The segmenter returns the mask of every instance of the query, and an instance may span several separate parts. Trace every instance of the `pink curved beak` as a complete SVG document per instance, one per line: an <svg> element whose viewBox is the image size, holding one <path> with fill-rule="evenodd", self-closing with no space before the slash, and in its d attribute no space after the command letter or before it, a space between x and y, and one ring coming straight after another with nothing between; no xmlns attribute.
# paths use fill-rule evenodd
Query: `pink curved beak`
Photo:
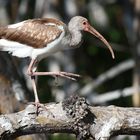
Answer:
<svg viewBox="0 0 140 140"><path fill-rule="evenodd" d="M105 38L96 30L91 26L89 25L85 28L85 32L86 31L92 34L98 38L107 46L111 53L113 60L115 57L115 56L112 48Z"/></svg>

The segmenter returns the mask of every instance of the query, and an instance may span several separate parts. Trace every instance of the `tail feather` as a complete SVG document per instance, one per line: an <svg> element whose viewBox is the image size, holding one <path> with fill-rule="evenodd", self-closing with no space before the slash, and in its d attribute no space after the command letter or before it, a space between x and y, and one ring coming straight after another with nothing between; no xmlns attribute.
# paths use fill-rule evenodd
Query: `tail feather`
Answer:
<svg viewBox="0 0 140 140"><path fill-rule="evenodd" d="M0 51L6 51L13 55L13 56L22 57L30 57L32 53L32 48L31 47L24 44L19 43L17 42L11 41L4 39L0 39Z"/></svg>

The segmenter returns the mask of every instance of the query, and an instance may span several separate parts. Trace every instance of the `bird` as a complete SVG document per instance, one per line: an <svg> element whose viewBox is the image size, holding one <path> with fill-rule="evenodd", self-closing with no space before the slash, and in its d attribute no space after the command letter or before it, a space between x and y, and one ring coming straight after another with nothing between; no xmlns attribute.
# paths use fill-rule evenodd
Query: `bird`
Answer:
<svg viewBox="0 0 140 140"><path fill-rule="evenodd" d="M37 71L37 66L40 61L45 58L50 56L59 51L61 51L67 49L74 49L80 47L83 41L83 32L88 32L99 39L107 46L111 53L113 60L115 57L113 50L111 46L108 42L95 28L91 26L87 18L80 16L75 16L73 17L72 17L67 25L63 22L60 20L53 18L42 18L30 19L22 21L18 23L12 24L5 26L0 26L0 51L6 51L10 53L12 55L21 58L29 57L31 60L29 65L27 69L27 73L31 78L33 90L35 98L35 104L39 104L40 102L38 97L36 85L35 81L35 77L38 76L44 75L57 76L64 77L72 80L76 80L81 75L77 74L60 71L58 72L41 72Z"/></svg>

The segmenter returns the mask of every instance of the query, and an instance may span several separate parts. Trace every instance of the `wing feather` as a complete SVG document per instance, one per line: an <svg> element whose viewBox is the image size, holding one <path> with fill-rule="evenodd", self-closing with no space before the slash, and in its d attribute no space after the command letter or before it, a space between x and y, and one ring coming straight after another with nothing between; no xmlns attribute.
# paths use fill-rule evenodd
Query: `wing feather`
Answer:
<svg viewBox="0 0 140 140"><path fill-rule="evenodd" d="M0 34L0 38L7 39L11 41L14 41L31 46L35 48L40 48L44 47L49 43L53 41L59 37L63 31L63 27L64 23L63 23L58 20L50 19L52 20L46 19L32 19L34 20L29 20L25 21L21 24L19 24L19 26L10 25L9 27L5 28L0 28L1 33Z"/></svg>

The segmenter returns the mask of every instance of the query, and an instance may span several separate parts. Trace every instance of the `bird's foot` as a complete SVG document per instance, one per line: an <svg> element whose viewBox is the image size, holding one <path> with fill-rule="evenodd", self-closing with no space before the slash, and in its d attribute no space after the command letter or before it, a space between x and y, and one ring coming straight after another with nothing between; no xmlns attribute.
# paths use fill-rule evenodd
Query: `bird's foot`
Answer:
<svg viewBox="0 0 140 140"><path fill-rule="evenodd" d="M32 104L36 107L35 112L36 116L39 116L40 113L45 111L46 112L53 117L55 116L51 113L53 112L48 111L50 110L48 109L47 108L45 105L38 102L33 102Z"/></svg>
<svg viewBox="0 0 140 140"><path fill-rule="evenodd" d="M57 77L58 76L66 78L72 80L76 81L76 78L82 77L80 75L72 73L64 72L60 72L62 71L58 72L36 72L30 73L30 76L33 77L38 76L42 76L47 75L45 76L49 75L47 76L53 76Z"/></svg>
<svg viewBox="0 0 140 140"><path fill-rule="evenodd" d="M76 78L82 77L80 75L72 73L64 72L54 72L54 75L57 76L63 77L71 80L76 81Z"/></svg>
<svg viewBox="0 0 140 140"><path fill-rule="evenodd" d="M42 110L41 109L45 110L44 109L46 110L45 106L39 102L31 102L33 103L29 103L35 106L36 107L35 112L36 115L38 116Z"/></svg>

